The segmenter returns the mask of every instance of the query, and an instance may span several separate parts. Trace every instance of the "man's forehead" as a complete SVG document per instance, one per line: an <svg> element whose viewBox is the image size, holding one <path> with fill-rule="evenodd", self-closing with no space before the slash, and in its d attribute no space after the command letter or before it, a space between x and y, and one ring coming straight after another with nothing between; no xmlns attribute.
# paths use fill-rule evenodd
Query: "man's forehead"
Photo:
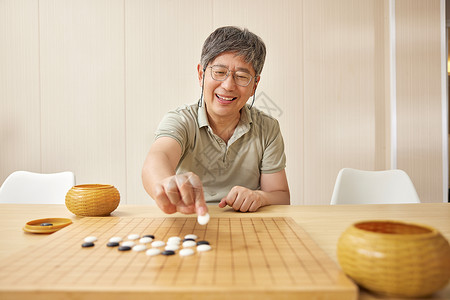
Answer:
<svg viewBox="0 0 450 300"><path fill-rule="evenodd" d="M230 69L233 68L236 70L245 71L249 73L255 72L251 63L245 61L245 59L243 56L236 53L224 52L217 56L211 63L211 65L216 65L226 67ZM228 59L232 56L233 60Z"/></svg>

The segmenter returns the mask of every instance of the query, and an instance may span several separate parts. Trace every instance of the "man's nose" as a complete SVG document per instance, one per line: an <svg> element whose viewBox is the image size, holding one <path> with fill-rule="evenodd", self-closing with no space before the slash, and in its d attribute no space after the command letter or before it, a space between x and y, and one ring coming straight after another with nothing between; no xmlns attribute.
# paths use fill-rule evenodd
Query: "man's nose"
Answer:
<svg viewBox="0 0 450 300"><path fill-rule="evenodd" d="M228 90L232 90L236 87L236 83L234 77L234 73L230 72L229 76L222 82L222 86Z"/></svg>

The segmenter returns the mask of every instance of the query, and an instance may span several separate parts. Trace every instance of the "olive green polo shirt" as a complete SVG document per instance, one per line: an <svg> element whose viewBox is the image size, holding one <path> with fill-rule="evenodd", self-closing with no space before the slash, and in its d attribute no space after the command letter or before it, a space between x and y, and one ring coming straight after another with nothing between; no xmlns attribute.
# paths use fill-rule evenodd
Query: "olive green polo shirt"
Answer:
<svg viewBox="0 0 450 300"><path fill-rule="evenodd" d="M182 156L176 169L177 174L192 172L199 176L203 184L205 200L209 202L218 202L229 193L232 187L237 185L256 190L260 188L260 177L262 173L274 173L285 169L286 161L284 150L284 144L278 121L254 107L250 108L246 105L241 111L241 118L232 136L226 144L209 126L205 105L200 107L196 104L191 104L177 109L166 114L160 123L155 134L155 139L165 136L175 139L182 148Z"/></svg>

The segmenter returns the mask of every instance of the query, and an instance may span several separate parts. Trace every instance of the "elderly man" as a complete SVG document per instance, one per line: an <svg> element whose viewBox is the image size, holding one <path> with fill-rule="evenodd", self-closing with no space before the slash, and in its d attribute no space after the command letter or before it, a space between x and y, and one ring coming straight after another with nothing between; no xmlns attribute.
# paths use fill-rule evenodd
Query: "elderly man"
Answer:
<svg viewBox="0 0 450 300"><path fill-rule="evenodd" d="M259 37L245 29L229 26L216 29L204 42L200 63L197 68L199 82L203 93L198 103L179 108L166 114L156 132L156 136L145 161L142 173L143 183L146 190L164 212L169 213L179 212L187 214L196 213L204 216L207 211L206 203L219 203L220 207L231 206L235 211L252 212L265 205L290 203L290 195L285 170L286 161L284 151L284 145L278 121L252 106L255 98L255 92L265 60L266 50L264 43ZM253 96L252 105L247 104L248 99Z"/></svg>

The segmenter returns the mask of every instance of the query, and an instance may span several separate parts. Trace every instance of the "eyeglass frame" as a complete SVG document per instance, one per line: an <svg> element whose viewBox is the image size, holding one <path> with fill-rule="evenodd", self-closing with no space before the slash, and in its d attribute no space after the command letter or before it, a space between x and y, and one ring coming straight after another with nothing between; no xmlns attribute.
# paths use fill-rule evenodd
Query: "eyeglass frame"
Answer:
<svg viewBox="0 0 450 300"><path fill-rule="evenodd" d="M259 76L260 75L253 76L249 73L244 71L239 70L237 71L232 71L227 67L219 65L214 65L206 67L211 69L211 78L216 81L220 81L222 82L226 80L229 77L230 73L234 73L233 77L234 80L237 86L245 87L249 86L249 85L254 78L256 80ZM212 68L214 67L221 67L227 69L227 72L226 76L223 80L219 80L214 78L212 72ZM249 74L251 77L249 81L245 86L243 85L238 84L235 77L234 76L236 73L237 72L241 72Z"/></svg>

